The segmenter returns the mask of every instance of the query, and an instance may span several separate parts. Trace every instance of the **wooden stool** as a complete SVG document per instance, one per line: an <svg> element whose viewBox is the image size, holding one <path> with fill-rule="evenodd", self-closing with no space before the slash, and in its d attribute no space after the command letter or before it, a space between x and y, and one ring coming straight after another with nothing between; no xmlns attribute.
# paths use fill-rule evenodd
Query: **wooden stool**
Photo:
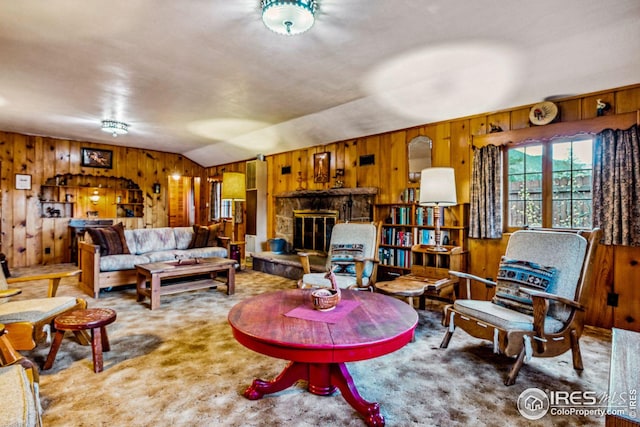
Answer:
<svg viewBox="0 0 640 427"><path fill-rule="evenodd" d="M110 346L105 326L112 323L116 320L116 313L114 310L105 308L91 308L87 309L74 311L56 317L54 321L56 332L52 345L43 369L44 370L50 369L53 365L57 353L65 333L65 331L73 331L76 335L80 334L89 329L91 330L91 342L93 357L93 362L94 372L99 374L103 369L103 358L102 351L110 351Z"/></svg>

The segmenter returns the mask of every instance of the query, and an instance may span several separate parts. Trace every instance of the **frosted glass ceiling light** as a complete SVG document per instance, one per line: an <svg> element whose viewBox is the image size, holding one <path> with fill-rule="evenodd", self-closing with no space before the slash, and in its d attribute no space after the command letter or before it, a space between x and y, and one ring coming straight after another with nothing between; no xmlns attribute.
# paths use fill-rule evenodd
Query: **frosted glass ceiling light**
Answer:
<svg viewBox="0 0 640 427"><path fill-rule="evenodd" d="M317 2L314 0L262 0L262 18L266 27L279 34L288 35L294 35L303 33L312 27L315 19L314 16L317 9Z"/></svg>
<svg viewBox="0 0 640 427"><path fill-rule="evenodd" d="M128 129L129 125L123 122L112 120L102 120L101 127L103 131L110 133L115 137L119 135L123 135L128 133Z"/></svg>

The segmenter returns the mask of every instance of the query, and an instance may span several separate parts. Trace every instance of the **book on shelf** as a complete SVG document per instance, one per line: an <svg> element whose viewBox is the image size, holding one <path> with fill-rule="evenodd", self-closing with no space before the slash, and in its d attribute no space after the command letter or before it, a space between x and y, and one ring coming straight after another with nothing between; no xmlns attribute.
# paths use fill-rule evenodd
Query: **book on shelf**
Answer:
<svg viewBox="0 0 640 427"><path fill-rule="evenodd" d="M434 207L417 206L415 216L416 216L415 221L416 225L423 226L434 226ZM444 208L440 206L440 225L444 227Z"/></svg>

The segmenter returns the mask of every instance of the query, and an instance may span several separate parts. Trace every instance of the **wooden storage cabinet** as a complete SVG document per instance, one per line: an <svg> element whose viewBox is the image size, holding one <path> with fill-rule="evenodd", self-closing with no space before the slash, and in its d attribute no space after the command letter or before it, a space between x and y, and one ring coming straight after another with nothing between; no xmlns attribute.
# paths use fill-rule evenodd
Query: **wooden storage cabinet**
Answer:
<svg viewBox="0 0 640 427"><path fill-rule="evenodd" d="M435 226L433 222L433 208L422 207L415 203L392 203L388 204L375 204L374 209L375 220L383 222L380 239L380 246L378 256L380 261L377 280L381 281L388 280L411 272L414 259L412 252L413 245L434 245ZM464 254L463 265L466 270L466 258L469 204L460 204L449 208L442 208L441 221L441 238L447 235L448 243L447 247L459 247ZM437 277L426 274L427 277ZM420 264L426 268L426 264Z"/></svg>
<svg viewBox="0 0 640 427"><path fill-rule="evenodd" d="M447 251L435 251L435 246L422 244L418 244L413 246L411 250L412 256L412 261L411 274L436 279L445 278L449 277L449 270L462 271L466 271L467 261L467 252L458 246L443 246Z"/></svg>

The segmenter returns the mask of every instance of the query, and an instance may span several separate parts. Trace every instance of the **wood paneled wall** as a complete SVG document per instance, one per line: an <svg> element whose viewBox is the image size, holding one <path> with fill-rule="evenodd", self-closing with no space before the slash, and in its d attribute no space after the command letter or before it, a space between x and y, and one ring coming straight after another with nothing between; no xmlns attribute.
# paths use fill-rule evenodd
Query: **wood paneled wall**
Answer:
<svg viewBox="0 0 640 427"><path fill-rule="evenodd" d="M504 131L522 129L530 126L528 117L531 104L503 111L494 112L375 135L267 156L268 168L268 235L273 238L275 229L274 194L301 189L323 189L332 187L335 180L322 184L313 182L313 154L323 152L331 153L331 174L338 168L345 168L345 187L379 187L378 203L399 202L403 188L419 185L408 183L407 143L415 136L425 135L433 139L432 166L450 166L455 168L459 203L469 202L472 151L471 146L474 136L488 134L492 124L501 127ZM601 326L640 330L640 248L606 247L599 252L600 267L598 284L592 289L592 303L587 315L589 324ZM597 116L596 100L600 99L613 107L606 114L622 114L640 109L640 84L556 100L560 112L559 121L568 122L591 119ZM495 277L499 260L504 251L508 236L500 240L470 239L469 271L482 277ZM223 170L244 171L244 162L208 168L208 176L214 176ZM482 286L473 288L474 298L491 298L491 291ZM363 155L375 155L375 165L361 166L358 159ZM608 294L618 294L618 307L607 306ZM290 167L290 174L282 174L282 167Z"/></svg>
<svg viewBox="0 0 640 427"><path fill-rule="evenodd" d="M62 262L69 246L68 231L68 218L41 218L41 209L39 199L40 185L53 176L64 174L84 174L88 175L122 177L133 180L144 192L145 213L142 222L145 227L159 227L168 225L167 197L168 177L172 172L177 171L186 176L203 177L206 169L180 155L154 151L107 145L4 132L0 132L1 192L1 216L2 252L6 254L12 267ZM81 167L79 150L83 147L113 150L113 169ZM29 174L32 178L31 190L15 190L15 174ZM152 185L155 181L161 184L161 194L153 194Z"/></svg>

